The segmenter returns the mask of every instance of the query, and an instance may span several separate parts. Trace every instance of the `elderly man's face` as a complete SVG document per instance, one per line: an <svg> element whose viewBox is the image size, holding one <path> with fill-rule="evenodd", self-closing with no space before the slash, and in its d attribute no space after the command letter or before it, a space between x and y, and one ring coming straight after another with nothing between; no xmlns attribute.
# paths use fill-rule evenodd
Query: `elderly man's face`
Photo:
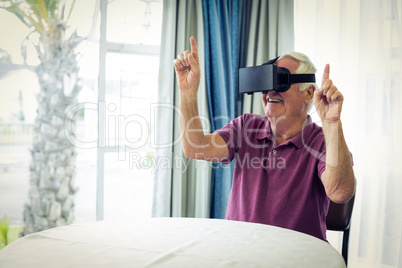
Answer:
<svg viewBox="0 0 402 268"><path fill-rule="evenodd" d="M299 91L299 84L292 84L290 88L285 92L281 92L269 91L268 94L262 94L262 100L265 113L268 118L272 119L275 117L286 116L280 119L294 119L301 118L305 117L307 109L307 105L305 101L305 93ZM286 68L290 71L293 75L299 66L298 62L290 59L284 58L277 62L277 66Z"/></svg>

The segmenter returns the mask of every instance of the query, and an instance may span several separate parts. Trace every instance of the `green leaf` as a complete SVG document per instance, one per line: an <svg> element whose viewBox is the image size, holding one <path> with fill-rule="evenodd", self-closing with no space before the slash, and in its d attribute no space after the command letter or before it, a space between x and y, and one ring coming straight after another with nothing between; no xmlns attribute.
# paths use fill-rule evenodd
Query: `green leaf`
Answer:
<svg viewBox="0 0 402 268"><path fill-rule="evenodd" d="M0 241L5 245L9 244L8 243L8 238L9 224L10 222L6 215L0 221Z"/></svg>

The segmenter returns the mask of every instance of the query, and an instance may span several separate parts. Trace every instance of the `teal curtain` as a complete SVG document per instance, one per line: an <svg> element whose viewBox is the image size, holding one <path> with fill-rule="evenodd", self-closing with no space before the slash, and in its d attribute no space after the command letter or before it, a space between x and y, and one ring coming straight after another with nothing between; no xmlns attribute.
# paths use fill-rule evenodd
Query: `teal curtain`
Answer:
<svg viewBox="0 0 402 268"><path fill-rule="evenodd" d="M209 1L203 1L204 33L205 40L204 44L205 48L205 67L211 126L213 131L221 128L235 118L237 114L237 101L239 98L237 87L237 72L239 64L238 54L239 36L239 11L241 4L246 1L235 0L231 1L223 0ZM210 217L214 218L224 218L227 202L231 187L234 165L232 164L226 166L216 162L213 165L211 181L212 186L211 205Z"/></svg>

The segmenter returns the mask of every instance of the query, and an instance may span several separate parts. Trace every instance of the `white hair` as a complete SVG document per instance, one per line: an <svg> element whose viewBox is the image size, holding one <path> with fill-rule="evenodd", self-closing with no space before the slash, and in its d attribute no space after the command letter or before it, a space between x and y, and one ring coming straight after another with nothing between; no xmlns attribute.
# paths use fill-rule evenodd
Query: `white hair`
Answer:
<svg viewBox="0 0 402 268"><path fill-rule="evenodd" d="M312 62L308 57L308 56L302 53L298 52L286 52L281 55L277 61L286 58L297 61L299 63L299 67L298 68L295 72L297 74L314 74L318 71L317 70ZM311 86L312 86L316 89L318 88L316 84L314 83L300 83L299 87L299 91L304 91L310 87ZM312 107L314 102L314 98L313 98L308 105L308 111L310 111Z"/></svg>

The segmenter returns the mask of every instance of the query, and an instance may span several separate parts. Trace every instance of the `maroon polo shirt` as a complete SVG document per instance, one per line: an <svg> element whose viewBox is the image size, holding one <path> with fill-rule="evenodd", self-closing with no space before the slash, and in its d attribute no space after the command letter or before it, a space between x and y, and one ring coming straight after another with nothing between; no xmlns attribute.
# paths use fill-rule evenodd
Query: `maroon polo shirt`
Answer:
<svg viewBox="0 0 402 268"><path fill-rule="evenodd" d="M253 114L243 114L221 129L216 131L225 141L229 150L229 158L222 163L229 163L235 158L235 167L232 188L226 212L226 219L267 224L286 228L298 231L326 240L326 217L329 205L329 201L320 178L325 168L325 143L322 128L311 122L310 116L303 130L297 135L283 144L275 145L274 139L271 133L270 123L267 117Z"/></svg>

